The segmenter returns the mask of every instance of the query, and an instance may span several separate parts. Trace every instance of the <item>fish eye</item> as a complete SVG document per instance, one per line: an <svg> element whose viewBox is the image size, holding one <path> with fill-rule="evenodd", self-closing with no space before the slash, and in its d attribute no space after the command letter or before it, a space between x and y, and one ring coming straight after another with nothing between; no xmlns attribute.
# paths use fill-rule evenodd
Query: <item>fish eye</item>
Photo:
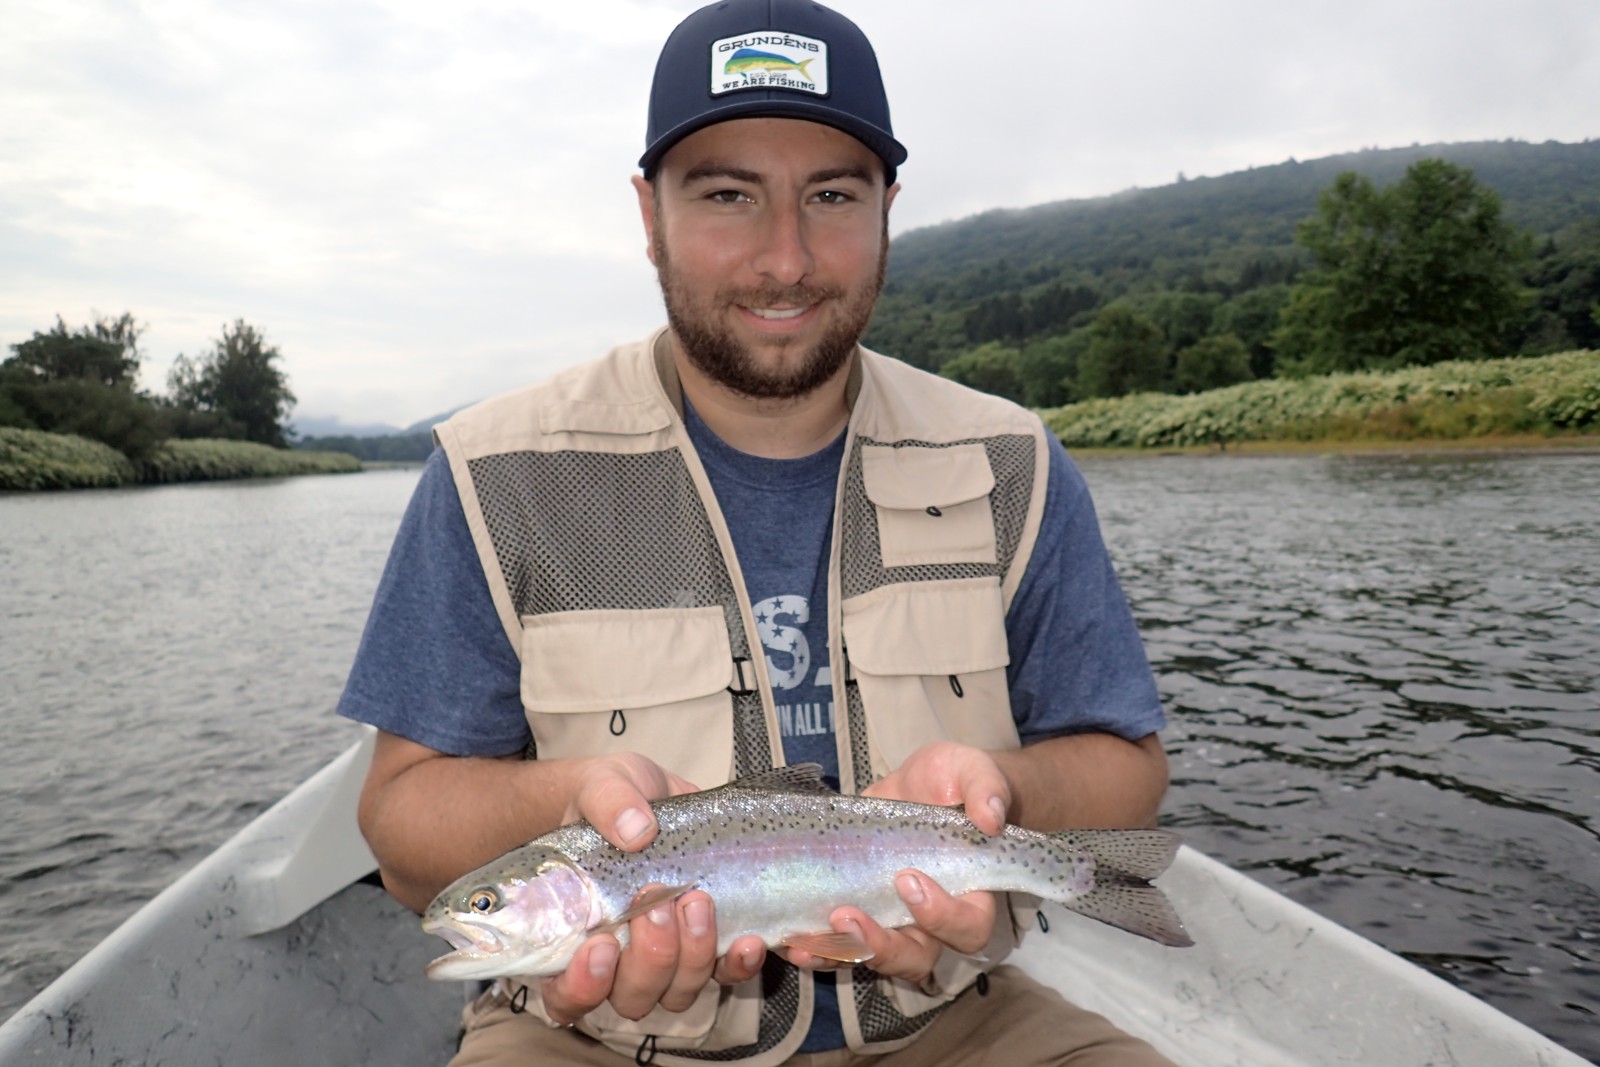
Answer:
<svg viewBox="0 0 1600 1067"><path fill-rule="evenodd" d="M468 907L472 910L481 914L491 912L499 905L499 896L491 889L485 888L477 891L468 898Z"/></svg>

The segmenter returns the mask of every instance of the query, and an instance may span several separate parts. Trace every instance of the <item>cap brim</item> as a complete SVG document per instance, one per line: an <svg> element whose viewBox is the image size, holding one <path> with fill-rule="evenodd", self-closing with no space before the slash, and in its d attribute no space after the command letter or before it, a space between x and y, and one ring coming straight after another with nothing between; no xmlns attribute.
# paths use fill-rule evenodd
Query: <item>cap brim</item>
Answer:
<svg viewBox="0 0 1600 1067"><path fill-rule="evenodd" d="M897 168L907 159L907 149L886 132L849 114L829 107L816 99L746 99L730 102L723 106L702 114L667 131L649 147L638 162L646 178L650 178L660 161L675 144L698 130L732 119L762 117L793 118L831 126L856 138L882 159L886 167L886 182L892 184Z"/></svg>

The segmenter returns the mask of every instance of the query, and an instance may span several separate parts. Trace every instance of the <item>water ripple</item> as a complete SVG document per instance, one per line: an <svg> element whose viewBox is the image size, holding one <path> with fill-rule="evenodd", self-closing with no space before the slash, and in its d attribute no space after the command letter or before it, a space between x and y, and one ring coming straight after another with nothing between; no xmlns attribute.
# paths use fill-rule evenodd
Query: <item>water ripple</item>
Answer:
<svg viewBox="0 0 1600 1067"><path fill-rule="evenodd" d="M1083 464L1174 724L1167 738L1174 773L1168 820L1197 845L1471 991L1590 1058L1600 1058L1595 931L1600 931L1600 502L1600 456L1400 459L1228 457L1094 460Z"/></svg>

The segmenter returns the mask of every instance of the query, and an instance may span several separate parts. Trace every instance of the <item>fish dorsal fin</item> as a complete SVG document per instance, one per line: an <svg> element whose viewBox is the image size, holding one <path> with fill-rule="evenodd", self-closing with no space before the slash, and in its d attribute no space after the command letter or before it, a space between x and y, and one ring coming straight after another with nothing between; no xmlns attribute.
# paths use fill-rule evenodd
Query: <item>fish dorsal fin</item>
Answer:
<svg viewBox="0 0 1600 1067"><path fill-rule="evenodd" d="M778 792L783 793L830 794L834 792L823 782L821 765L814 763L802 763L788 766L777 767L740 778L728 783L727 788L751 791Z"/></svg>

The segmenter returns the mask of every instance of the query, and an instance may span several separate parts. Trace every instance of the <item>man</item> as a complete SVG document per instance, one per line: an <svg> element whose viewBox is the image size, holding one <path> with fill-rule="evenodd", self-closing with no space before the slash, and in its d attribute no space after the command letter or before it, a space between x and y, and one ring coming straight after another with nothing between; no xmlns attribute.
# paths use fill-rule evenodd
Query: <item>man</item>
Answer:
<svg viewBox="0 0 1600 1067"><path fill-rule="evenodd" d="M848 19L802 0L730 0L691 14L665 44L655 76L637 201L668 311L669 328L546 383L486 402L447 421L399 533L340 711L381 728L359 815L391 894L419 911L454 878L528 839L581 816L622 849L644 848L656 832L649 802L786 762L818 761L845 790L961 806L982 829L1150 824L1167 783L1159 699L1081 480L1034 415L858 348L882 282L896 169L902 162L871 44ZM469 1009L458 1065L515 1062L619 1064L618 1052L656 1063L906 1062L1166 1063L1153 1051L997 963L1012 942L1016 917L989 893L952 898L923 874L905 870L895 880L917 923L885 931L852 906L834 912L834 929L863 939L875 955L854 969L743 937L717 958L715 901L696 890L631 921L626 949L608 934L590 937L560 976L500 982Z"/></svg>

